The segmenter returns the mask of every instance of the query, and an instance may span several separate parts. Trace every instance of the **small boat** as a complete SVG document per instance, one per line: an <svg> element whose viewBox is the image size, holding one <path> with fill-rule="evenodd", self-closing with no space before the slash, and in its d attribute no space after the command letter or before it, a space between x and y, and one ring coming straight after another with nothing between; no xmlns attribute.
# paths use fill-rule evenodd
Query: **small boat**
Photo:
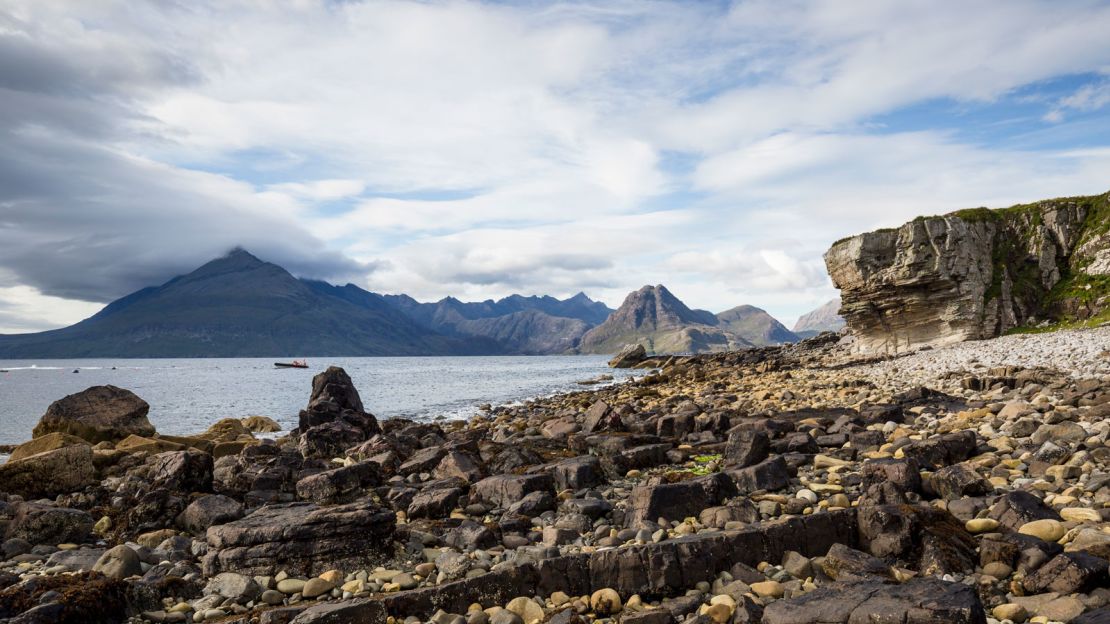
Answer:
<svg viewBox="0 0 1110 624"><path fill-rule="evenodd" d="M295 360L289 363L281 362L275 362L274 365L277 368L294 368L307 369L308 365L306 361L300 360Z"/></svg>

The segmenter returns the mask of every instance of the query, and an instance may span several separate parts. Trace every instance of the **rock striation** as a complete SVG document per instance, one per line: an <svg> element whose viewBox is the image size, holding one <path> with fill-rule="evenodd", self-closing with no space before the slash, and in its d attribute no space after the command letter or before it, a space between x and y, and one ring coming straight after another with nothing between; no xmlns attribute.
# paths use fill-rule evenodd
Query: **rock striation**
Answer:
<svg viewBox="0 0 1110 624"><path fill-rule="evenodd" d="M1011 329L1049 321L1087 320L1105 315L1110 302L1110 193L1098 196L1055 199L998 210L982 208L959 211L943 216L918 218L897 228L856 235L834 243L824 257L832 282L842 291L840 314L844 317L857 350L864 352L896 353L918 348L997 336Z"/></svg>

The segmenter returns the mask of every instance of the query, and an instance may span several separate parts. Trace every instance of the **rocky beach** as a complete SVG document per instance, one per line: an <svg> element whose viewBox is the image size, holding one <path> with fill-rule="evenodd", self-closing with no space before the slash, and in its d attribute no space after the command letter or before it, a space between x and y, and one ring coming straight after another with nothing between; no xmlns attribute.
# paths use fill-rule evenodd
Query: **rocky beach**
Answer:
<svg viewBox="0 0 1110 624"><path fill-rule="evenodd" d="M274 427L268 419L222 420L198 436L160 436L146 419L147 403L124 388L98 386L57 401L0 471L0 622L432 622L439 624L623 623L1076 622L1110 622L1110 446L1110 327L1007 337L881 357L861 357L830 333L796 344L708 355L651 357L633 351L617 363L643 369L631 382L491 409L468 421L436 424L378 419L364 410L360 393L341 368L315 376L296 431L275 441L257 435Z"/></svg>

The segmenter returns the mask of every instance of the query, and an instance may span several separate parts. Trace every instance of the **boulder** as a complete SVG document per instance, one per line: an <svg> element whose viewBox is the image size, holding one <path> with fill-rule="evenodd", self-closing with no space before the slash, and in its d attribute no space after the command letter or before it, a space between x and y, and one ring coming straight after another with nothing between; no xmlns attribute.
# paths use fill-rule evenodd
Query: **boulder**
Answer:
<svg viewBox="0 0 1110 624"><path fill-rule="evenodd" d="M86 444L78 444L40 453L15 461L10 461L0 466L0 491L30 498L49 497L78 491L98 481L91 447Z"/></svg>
<svg viewBox="0 0 1110 624"><path fill-rule="evenodd" d="M727 477L720 473L680 482L638 486L634 487L628 500L629 510L627 521L630 527L636 527L640 522L647 521L653 522L660 518L680 521L687 517L698 517L702 511L709 507L716 505L730 493L730 485Z"/></svg>
<svg viewBox="0 0 1110 624"><path fill-rule="evenodd" d="M1020 490L1008 491L998 498L989 511L989 517L996 520L1003 526L1013 531L1017 531L1023 526L1033 521L1042 519L1061 520L1060 515L1046 505L1041 499L1031 493Z"/></svg>
<svg viewBox="0 0 1110 624"><path fill-rule="evenodd" d="M232 498L218 494L209 494L201 497L191 502L177 518L176 525L194 533L203 534L209 527L240 519L244 514L244 509L242 504Z"/></svg>
<svg viewBox="0 0 1110 624"><path fill-rule="evenodd" d="M93 566L92 570L113 579L122 579L132 576L137 576L143 573L140 557L135 551L126 545L120 544L106 551Z"/></svg>
<svg viewBox="0 0 1110 624"><path fill-rule="evenodd" d="M197 436L203 440L216 441L235 441L242 437L253 439L254 437L250 429L247 428L240 419L230 418L224 418L211 425L204 433Z"/></svg>
<svg viewBox="0 0 1110 624"><path fill-rule="evenodd" d="M308 458L331 459L345 456L346 450L357 445L366 440L366 434L359 428L344 421L337 420L314 426L301 432L299 437L298 448L303 457Z"/></svg>
<svg viewBox="0 0 1110 624"><path fill-rule="evenodd" d="M324 507L302 502L266 506L237 521L211 527L207 531L208 552L203 561L204 572L208 577L224 571L255 575L271 575L283 570L291 574L315 575L331 569L357 569L377 564L392 554L392 536L395 526L395 514L367 500L344 505Z"/></svg>
<svg viewBox="0 0 1110 624"><path fill-rule="evenodd" d="M554 480L556 490L568 489L576 491L605 483L605 477L601 469L601 462L596 456L588 455L583 455L558 462L552 465L550 472Z"/></svg>
<svg viewBox="0 0 1110 624"><path fill-rule="evenodd" d="M82 543L89 538L95 521L91 515L84 511L35 502L23 502L15 505L15 513L7 529L6 538L10 539L17 538L36 544Z"/></svg>
<svg viewBox="0 0 1110 624"><path fill-rule="evenodd" d="M729 470L725 473L732 479L737 493L744 494L762 490L773 491L781 489L788 485L790 476L785 462L780 455L749 467Z"/></svg>
<svg viewBox="0 0 1110 624"><path fill-rule="evenodd" d="M471 490L471 497L474 502L485 502L496 507L505 508L521 499L528 493L539 491L553 492L554 484L551 476L547 474L534 474L532 475L497 475L486 478L474 484Z"/></svg>
<svg viewBox="0 0 1110 624"><path fill-rule="evenodd" d="M193 492L210 492L212 488L214 463L211 455L200 451L189 449L189 450L165 452L156 456L151 474L154 487L167 489L176 492L188 493Z"/></svg>
<svg viewBox="0 0 1110 624"><path fill-rule="evenodd" d="M723 458L726 464L733 465L740 469L763 462L768 456L770 451L770 441L768 436L764 431L750 430L739 430L730 434L723 454Z"/></svg>
<svg viewBox="0 0 1110 624"><path fill-rule="evenodd" d="M461 488L437 488L424 490L414 496L407 508L407 514L409 518L428 518L437 519L447 517L458 505L462 492Z"/></svg>
<svg viewBox="0 0 1110 624"><path fill-rule="evenodd" d="M299 415L299 428L303 432L313 427L338 420L342 420L363 431L364 440L382 431L373 415L366 413L357 390L347 373L341 368L332 366L313 377L312 391L308 405Z"/></svg>
<svg viewBox="0 0 1110 624"><path fill-rule="evenodd" d="M361 497L367 488L377 485L380 481L378 465L372 462L366 461L322 472L305 477L297 482L296 489L298 497L321 505L349 502Z"/></svg>
<svg viewBox="0 0 1110 624"><path fill-rule="evenodd" d="M960 499L965 496L980 496L990 493L994 488L987 480L983 478L965 463L959 463L939 469L932 474L930 482L934 490L940 497L950 500Z"/></svg>
<svg viewBox="0 0 1110 624"><path fill-rule="evenodd" d="M926 505L860 505L857 515L860 546L875 557L896 559L925 574L961 573L974 568L977 560L975 539L967 532L963 524L946 511Z"/></svg>
<svg viewBox="0 0 1110 624"><path fill-rule="evenodd" d="M919 466L931 469L937 469L967 460L973 455L977 447L975 432L968 430L955 432L931 437L925 440L915 441L901 448L905 457L916 461Z"/></svg>
<svg viewBox="0 0 1110 624"><path fill-rule="evenodd" d="M55 450L75 445L89 445L87 441L82 438L62 432L53 432L31 440L18 446L12 450L8 461L17 461L43 452Z"/></svg>
<svg viewBox="0 0 1110 624"><path fill-rule="evenodd" d="M69 395L52 403L33 430L33 437L37 438L55 432L71 434L93 443L120 440L130 435L152 436L156 431L147 418L150 405L128 390L109 385L91 387L81 392Z"/></svg>
<svg viewBox="0 0 1110 624"><path fill-rule="evenodd" d="M646 359L646 348L641 344L629 344L622 348L620 352L609 361L609 366L613 368L631 368Z"/></svg>
<svg viewBox="0 0 1110 624"><path fill-rule="evenodd" d="M240 422L246 429L253 433L274 433L282 431L281 425L269 417L258 415L253 415L241 419Z"/></svg>
<svg viewBox="0 0 1110 624"><path fill-rule="evenodd" d="M892 568L879 558L841 544L835 544L828 552L821 562L821 569L832 579L842 581L877 580L888 582L893 581L894 577Z"/></svg>
<svg viewBox="0 0 1110 624"><path fill-rule="evenodd" d="M1056 556L1024 579L1023 585L1026 591L1031 594L1054 592L1065 594L1088 591L1096 587L1104 587L1109 579L1107 574L1110 564L1105 559L1084 553L1068 552Z"/></svg>

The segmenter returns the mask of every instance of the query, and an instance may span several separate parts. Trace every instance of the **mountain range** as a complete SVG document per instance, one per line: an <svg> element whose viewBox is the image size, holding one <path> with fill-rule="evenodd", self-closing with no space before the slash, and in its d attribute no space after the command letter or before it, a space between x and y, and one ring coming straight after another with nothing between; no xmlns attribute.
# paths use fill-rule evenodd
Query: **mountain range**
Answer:
<svg viewBox="0 0 1110 624"><path fill-rule="evenodd" d="M144 288L109 304L95 315L70 327L32 334L0 335L0 358L169 357L251 357L611 353L634 341L657 353L719 351L795 341L799 337L758 307L742 306L717 314L689 308L662 286L647 286L630 294L616 312L582 293L563 300L548 296L513 295L496 301L466 302L450 297L426 304L406 295L380 295L349 284L340 287L322 281L296 278L280 266L260 260L241 248L159 286Z"/></svg>
<svg viewBox="0 0 1110 624"><path fill-rule="evenodd" d="M808 338L826 331L838 332L846 326L845 319L838 314L841 306L841 300L837 298L831 300L814 310L801 316L796 323L792 331L801 338Z"/></svg>

